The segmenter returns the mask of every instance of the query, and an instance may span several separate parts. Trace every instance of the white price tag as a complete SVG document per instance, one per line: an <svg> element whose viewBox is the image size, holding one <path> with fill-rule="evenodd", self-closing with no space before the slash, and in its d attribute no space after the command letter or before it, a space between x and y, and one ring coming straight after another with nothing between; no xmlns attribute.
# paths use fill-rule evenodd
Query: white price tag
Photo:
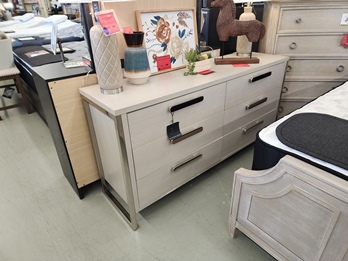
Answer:
<svg viewBox="0 0 348 261"><path fill-rule="evenodd" d="M348 26L348 13L344 13L343 12L342 17L340 25L343 26Z"/></svg>

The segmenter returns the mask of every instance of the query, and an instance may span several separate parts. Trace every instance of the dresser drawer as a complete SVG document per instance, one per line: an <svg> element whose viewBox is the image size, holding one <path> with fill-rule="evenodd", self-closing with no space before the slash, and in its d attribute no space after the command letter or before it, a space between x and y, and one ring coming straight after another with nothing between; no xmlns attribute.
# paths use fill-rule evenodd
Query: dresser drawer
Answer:
<svg viewBox="0 0 348 261"><path fill-rule="evenodd" d="M279 106L278 111L277 119L281 118L286 115L310 102L312 100L284 100L282 101L281 101Z"/></svg>
<svg viewBox="0 0 348 261"><path fill-rule="evenodd" d="M255 98L242 103L230 109L225 112L224 122L224 126L223 135L233 131L240 126L243 126L251 121L260 117L268 113L268 112L276 110L278 107L278 103L280 95L279 89L275 89L266 93Z"/></svg>
<svg viewBox="0 0 348 261"><path fill-rule="evenodd" d="M133 155L136 174L136 179L138 180L168 164L173 161L182 157L182 155L186 155L215 140L219 139L222 135L224 113L220 111L220 113L202 121L181 129L183 134L198 128L203 127L202 131L190 137L175 144L171 144L167 137L163 137L152 142L144 145L133 150Z"/></svg>
<svg viewBox="0 0 348 261"><path fill-rule="evenodd" d="M335 8L328 6L323 8L283 8L281 9L279 25L278 29L278 33L301 32L346 32L346 27L340 25L343 13L348 13L348 6L344 6L339 8L335 7Z"/></svg>
<svg viewBox="0 0 348 261"><path fill-rule="evenodd" d="M158 139L164 140L168 140L167 135L167 126L171 124L173 119L175 122L179 122L180 128L184 129L191 125L216 114L223 111L224 107L225 88L226 84L224 83L210 87L194 93L183 96L137 111L128 114L128 119L132 145L133 149ZM195 102L191 105L175 111L172 115L169 109L177 105L181 105L186 103L190 103L191 101ZM195 101L195 99L203 98L202 101Z"/></svg>
<svg viewBox="0 0 348 261"><path fill-rule="evenodd" d="M222 138L213 142L202 148L193 152L186 156L183 156L179 159L170 163L164 167L137 181L139 205L141 210L142 209L159 199L196 176L219 162L221 157Z"/></svg>
<svg viewBox="0 0 348 261"><path fill-rule="evenodd" d="M294 80L310 80L314 81L319 80L319 81L324 80L344 80L348 79L348 60L330 59L302 59L290 59L288 63L285 81Z"/></svg>
<svg viewBox="0 0 348 261"><path fill-rule="evenodd" d="M284 72L286 64L282 63L253 73L246 76L240 77L230 81L227 84L226 98L225 109L233 107L254 97L261 95L266 92L273 89L279 88L279 94L280 92L280 86L282 86Z"/></svg>
<svg viewBox="0 0 348 261"><path fill-rule="evenodd" d="M223 159L228 157L243 148L255 141L257 132L271 123L275 121L277 110L274 110L242 126L240 126L232 132L228 134L223 137Z"/></svg>
<svg viewBox="0 0 348 261"><path fill-rule="evenodd" d="M348 56L348 49L340 45L340 41L343 39L343 34L338 34L318 35L309 34L305 35L278 35L276 41L277 46L275 52L277 54L283 54L291 56L302 55L332 56Z"/></svg>
<svg viewBox="0 0 348 261"><path fill-rule="evenodd" d="M285 81L283 86L282 93L282 99L286 98L295 99L303 98L311 100L340 85L344 82L343 81L339 82L333 81L315 82L307 81L309 82L297 81L293 81L291 82Z"/></svg>

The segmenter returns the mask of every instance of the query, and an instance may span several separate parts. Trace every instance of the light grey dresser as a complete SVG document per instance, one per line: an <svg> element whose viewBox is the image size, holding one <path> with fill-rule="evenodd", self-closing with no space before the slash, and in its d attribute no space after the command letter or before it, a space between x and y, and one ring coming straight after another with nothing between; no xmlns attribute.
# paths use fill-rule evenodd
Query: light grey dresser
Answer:
<svg viewBox="0 0 348 261"><path fill-rule="evenodd" d="M102 95L98 85L80 89L90 124L104 191L128 220L133 229L137 228L136 214L140 211L172 191L253 142L258 131L275 120L288 57L264 54L254 54L261 59L259 64L253 64L248 67L234 67L230 65L213 65L211 69L216 72L206 75L183 76L183 69L150 77L149 81L143 85L132 85L124 80L124 91L116 95ZM175 133L172 123L179 125L180 133ZM168 132L176 135L168 136Z"/></svg>
<svg viewBox="0 0 348 261"><path fill-rule="evenodd" d="M346 17L348 13L348 1L316 0L275 0L277 1L265 2L264 18L263 20L267 28L265 37L260 44L260 51L265 53L287 55L290 59L288 65L280 103L278 116L279 118L300 107L324 93L348 80L348 49L340 45L342 39L344 34L348 34L348 26L341 25L342 17Z"/></svg>

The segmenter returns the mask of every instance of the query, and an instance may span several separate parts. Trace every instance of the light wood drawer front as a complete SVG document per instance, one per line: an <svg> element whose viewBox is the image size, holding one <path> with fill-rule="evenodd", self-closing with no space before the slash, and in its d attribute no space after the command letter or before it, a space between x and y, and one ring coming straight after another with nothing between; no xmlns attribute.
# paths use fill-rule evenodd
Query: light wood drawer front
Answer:
<svg viewBox="0 0 348 261"><path fill-rule="evenodd" d="M196 98L203 97L203 101L194 104L174 112L173 117L174 122L179 122L180 128L185 129L186 127L209 117L223 111L226 84L224 83L187 95L174 99L128 114L129 125L132 145L133 149L158 139L167 139L167 126L172 123L172 116L169 108L195 99Z"/></svg>
<svg viewBox="0 0 348 261"><path fill-rule="evenodd" d="M281 101L278 109L278 113L277 117L278 119L301 107L311 101L309 100L299 100L295 101Z"/></svg>
<svg viewBox="0 0 348 261"><path fill-rule="evenodd" d="M220 139L202 148L182 157L140 180L137 183L140 209L142 209L159 199L204 171L208 169L220 161L221 155L222 140ZM177 168L174 171L173 168Z"/></svg>
<svg viewBox="0 0 348 261"><path fill-rule="evenodd" d="M233 107L256 96L262 95L264 93L272 89L279 88L279 94L280 92L280 87L282 84L285 64L282 63L253 73L230 81L227 84L226 98L226 102L225 109Z"/></svg>
<svg viewBox="0 0 348 261"><path fill-rule="evenodd" d="M348 60L326 59L291 59L288 63L285 81L294 80L310 80L314 81L319 80L340 80L344 81L344 80L348 79Z"/></svg>
<svg viewBox="0 0 348 261"><path fill-rule="evenodd" d="M258 118L265 114L278 108L278 101L280 94L279 89L275 89L266 93L255 98L242 103L230 109L225 112L224 123L223 136L230 132L236 129L237 127L242 126L253 120ZM254 104L259 104L254 107L249 108Z"/></svg>
<svg viewBox="0 0 348 261"><path fill-rule="evenodd" d="M278 111L274 110L244 125L237 128L237 129L223 137L223 158L229 157L231 155L255 141L257 132L271 123L275 120L277 112Z"/></svg>
<svg viewBox="0 0 348 261"><path fill-rule="evenodd" d="M302 98L309 99L313 99L342 84L344 82L306 82L298 81L300 82L295 81L289 82L290 81L285 81L283 86L282 93L282 98L298 99Z"/></svg>
<svg viewBox="0 0 348 261"><path fill-rule="evenodd" d="M278 30L279 33L283 33L291 31L304 32L345 32L346 28L340 25L341 19L343 13L348 13L348 6L344 6L341 8L332 8L328 7L322 8L297 8L289 9L285 8L281 10L280 19Z"/></svg>
<svg viewBox="0 0 348 261"><path fill-rule="evenodd" d="M280 54L292 56L301 55L308 55L331 56L348 56L348 49L340 45L340 42L344 34L331 34L329 35L278 35L277 40L277 46L274 54Z"/></svg>
<svg viewBox="0 0 348 261"><path fill-rule="evenodd" d="M220 113L195 124L182 129L180 130L183 134L197 128L202 127L202 131L186 139L175 144L171 144L167 137L163 137L145 145L137 148L133 150L133 155L136 173L136 180L140 179L164 166L173 161L179 159L182 155L186 155L221 137L222 136L223 120L224 113L220 111Z"/></svg>

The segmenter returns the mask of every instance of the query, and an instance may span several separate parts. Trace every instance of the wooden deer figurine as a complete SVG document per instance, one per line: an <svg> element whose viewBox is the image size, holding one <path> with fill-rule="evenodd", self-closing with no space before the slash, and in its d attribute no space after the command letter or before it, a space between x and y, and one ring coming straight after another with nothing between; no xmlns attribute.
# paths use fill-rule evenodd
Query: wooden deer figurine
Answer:
<svg viewBox="0 0 348 261"><path fill-rule="evenodd" d="M220 9L216 24L217 32L220 41L224 42L228 40L229 37L237 37L235 36L245 35L250 42L256 42L264 37L265 33L265 27L260 21L256 20L244 21L240 21L236 19L236 7L233 0L215 0L211 3L211 7L219 7Z"/></svg>

